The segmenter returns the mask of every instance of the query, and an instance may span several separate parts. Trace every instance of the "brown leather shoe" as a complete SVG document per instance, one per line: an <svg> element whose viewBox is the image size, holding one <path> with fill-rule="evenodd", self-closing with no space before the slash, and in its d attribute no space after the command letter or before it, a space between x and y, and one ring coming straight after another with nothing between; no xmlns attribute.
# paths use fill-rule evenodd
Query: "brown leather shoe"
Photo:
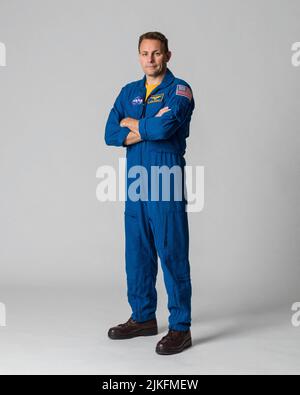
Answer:
<svg viewBox="0 0 300 395"><path fill-rule="evenodd" d="M139 336L146 336L157 335L158 331L156 318L143 322L138 322L130 318L126 323L123 323L109 329L108 336L112 339L127 339Z"/></svg>
<svg viewBox="0 0 300 395"><path fill-rule="evenodd" d="M192 346L191 332L190 329L186 331L181 331L169 330L167 335L162 338L156 345L156 353L163 355L168 355L182 352L186 348Z"/></svg>

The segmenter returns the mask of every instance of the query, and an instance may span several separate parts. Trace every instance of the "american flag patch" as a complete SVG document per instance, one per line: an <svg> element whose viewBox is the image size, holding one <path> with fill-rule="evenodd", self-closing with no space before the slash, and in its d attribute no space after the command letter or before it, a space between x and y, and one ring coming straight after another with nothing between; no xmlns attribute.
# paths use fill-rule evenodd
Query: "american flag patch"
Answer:
<svg viewBox="0 0 300 395"><path fill-rule="evenodd" d="M190 101L192 98L192 92L190 88L188 86L184 85L177 85L176 90L176 95L184 96L188 98Z"/></svg>

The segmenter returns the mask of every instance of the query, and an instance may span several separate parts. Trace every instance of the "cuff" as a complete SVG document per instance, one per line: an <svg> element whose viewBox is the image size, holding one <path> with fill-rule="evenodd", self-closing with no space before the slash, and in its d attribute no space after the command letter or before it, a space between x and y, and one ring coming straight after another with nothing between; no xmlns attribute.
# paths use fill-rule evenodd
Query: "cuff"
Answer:
<svg viewBox="0 0 300 395"><path fill-rule="evenodd" d="M120 146L126 147L126 145L124 143L127 136L130 132L130 129L126 127L120 127L120 133L119 131L118 141Z"/></svg>
<svg viewBox="0 0 300 395"><path fill-rule="evenodd" d="M143 140L147 140L146 123L146 118L143 118L139 120L139 132L142 139Z"/></svg>

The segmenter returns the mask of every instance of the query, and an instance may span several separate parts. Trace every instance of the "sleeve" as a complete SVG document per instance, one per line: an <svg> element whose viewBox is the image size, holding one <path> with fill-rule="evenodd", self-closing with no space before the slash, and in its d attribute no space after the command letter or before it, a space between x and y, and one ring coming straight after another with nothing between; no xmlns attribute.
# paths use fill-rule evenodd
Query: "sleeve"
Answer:
<svg viewBox="0 0 300 395"><path fill-rule="evenodd" d="M166 104L171 110L158 117L146 117L139 120L139 130L142 140L163 140L168 139L177 131L180 126L190 119L192 113L194 108L194 101L192 91L189 86L180 84L175 86L170 93L170 95Z"/></svg>
<svg viewBox="0 0 300 395"><path fill-rule="evenodd" d="M114 103L113 107L110 112L108 118L105 129L105 143L108 145L117 146L121 146L125 147L124 141L129 133L130 129L126 127L122 127L119 125L120 121L124 118L124 105L123 107L124 88L122 88L119 94Z"/></svg>

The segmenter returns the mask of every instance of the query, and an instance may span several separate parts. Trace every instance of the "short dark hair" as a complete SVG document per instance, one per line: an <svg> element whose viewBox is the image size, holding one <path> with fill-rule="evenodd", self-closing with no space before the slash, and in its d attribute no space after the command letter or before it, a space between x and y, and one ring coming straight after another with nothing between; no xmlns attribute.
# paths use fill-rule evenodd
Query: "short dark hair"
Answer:
<svg viewBox="0 0 300 395"><path fill-rule="evenodd" d="M140 50L140 46L142 41L145 39L159 40L163 45L163 49L166 54L169 50L168 45L168 40L162 33L158 32L148 32L143 34L139 37L138 50L139 52Z"/></svg>

